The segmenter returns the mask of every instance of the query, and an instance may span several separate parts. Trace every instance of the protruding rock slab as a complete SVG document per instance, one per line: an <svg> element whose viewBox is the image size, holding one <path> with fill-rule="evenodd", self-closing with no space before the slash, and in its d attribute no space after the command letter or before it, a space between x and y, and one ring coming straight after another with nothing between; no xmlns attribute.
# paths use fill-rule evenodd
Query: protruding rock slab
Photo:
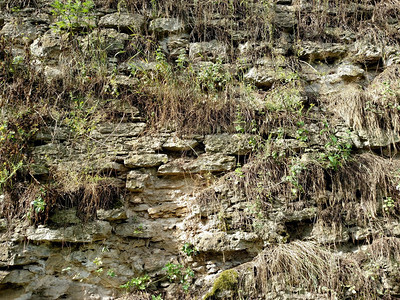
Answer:
<svg viewBox="0 0 400 300"><path fill-rule="evenodd" d="M253 135L247 134L220 134L216 135L207 135L204 141L206 152L213 153L233 154L238 155L245 155L251 152L253 148L251 143L253 139L254 140L258 139L258 137Z"/></svg>
<svg viewBox="0 0 400 300"><path fill-rule="evenodd" d="M219 41L214 40L209 42L205 42L191 43L189 46L189 58L193 60L210 61L216 61L217 58L223 60L227 59L227 46Z"/></svg>
<svg viewBox="0 0 400 300"><path fill-rule="evenodd" d="M184 203L178 203L168 202L170 203L166 203L153 207L149 208L148 211L150 217L155 218L167 218L179 216L183 216L186 212L187 211L186 206Z"/></svg>
<svg viewBox="0 0 400 300"><path fill-rule="evenodd" d="M260 238L254 233L246 232L242 232L238 231L233 234L228 234L224 232L203 232L196 236L194 244L199 251L238 251L245 250L250 248L254 248Z"/></svg>
<svg viewBox="0 0 400 300"><path fill-rule="evenodd" d="M161 146L165 149L169 151L177 151L175 152L187 151L191 150L198 145L198 141L191 139L183 139L176 137L171 137L167 139L167 141Z"/></svg>
<svg viewBox="0 0 400 300"><path fill-rule="evenodd" d="M221 154L204 154L193 160L187 159L177 159L169 163L162 166L158 169L158 175L179 175L200 173L215 172L224 172L232 170L236 166L236 161L235 157Z"/></svg>
<svg viewBox="0 0 400 300"><path fill-rule="evenodd" d="M177 18L158 18L151 21L149 27L150 31L152 31L161 34L173 34L183 32L185 31L185 25L182 20L181 20Z"/></svg>
<svg viewBox="0 0 400 300"><path fill-rule="evenodd" d="M113 28L119 30L128 32L132 32L136 31L140 29L144 26L144 17L138 14L125 13L121 13L117 12L117 13L106 15L101 18L99 22L99 26L109 28Z"/></svg>
<svg viewBox="0 0 400 300"><path fill-rule="evenodd" d="M124 163L126 167L133 168L143 168L154 167L159 166L168 162L168 156L165 154L143 154L139 155L133 155L125 159Z"/></svg>
<svg viewBox="0 0 400 300"><path fill-rule="evenodd" d="M43 242L47 241L52 242L61 242L84 243L90 243L96 241L101 240L110 236L112 228L108 222L102 221L96 221L91 223L83 225L77 225L64 228L56 229L52 229L42 226L40 226L37 228L30 227L27 231L27 239L33 241Z"/></svg>
<svg viewBox="0 0 400 300"><path fill-rule="evenodd" d="M115 124L111 123L104 123L97 126L91 133L91 137L96 138L103 137L103 135L107 135L110 137L133 137L137 136L145 130L146 124L144 123L119 123Z"/></svg>

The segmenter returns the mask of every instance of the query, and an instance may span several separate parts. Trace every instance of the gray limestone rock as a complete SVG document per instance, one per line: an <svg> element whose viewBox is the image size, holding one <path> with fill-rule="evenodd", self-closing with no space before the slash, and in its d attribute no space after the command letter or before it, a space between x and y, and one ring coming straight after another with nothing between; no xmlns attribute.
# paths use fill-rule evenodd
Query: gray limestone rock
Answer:
<svg viewBox="0 0 400 300"><path fill-rule="evenodd" d="M187 49L189 44L189 35L187 34L175 34L170 36L169 36L162 40L160 42L161 47L163 48L165 52L169 54L172 58L176 58L180 55L182 54L186 54Z"/></svg>
<svg viewBox="0 0 400 300"><path fill-rule="evenodd" d="M83 225L77 225L64 228L55 229L51 229L43 226L36 228L31 227L27 229L26 235L28 240L39 242L38 241L60 242L83 243L89 243L107 238L111 235L111 227L109 223L104 221L96 221Z"/></svg>
<svg viewBox="0 0 400 300"><path fill-rule="evenodd" d="M225 232L209 232L205 231L198 234L195 238L194 244L199 251L238 251L245 250L251 248L256 248L259 243L260 239L255 233L249 232L244 232L238 231L232 234L228 234Z"/></svg>
<svg viewBox="0 0 400 300"><path fill-rule="evenodd" d="M205 42L191 43L189 46L189 59L196 61L202 60L200 61L211 61L215 62L218 59L225 61L227 58L227 46L223 43L216 40L213 40L209 42Z"/></svg>
<svg viewBox="0 0 400 300"><path fill-rule="evenodd" d="M168 202L148 209L148 212L151 218L164 218L179 217L184 216L187 211L187 209L186 204L182 203L180 203Z"/></svg>
<svg viewBox="0 0 400 300"><path fill-rule="evenodd" d="M144 174L140 172L136 171L130 171L127 176L126 185L127 190L131 191L132 192L142 192L146 185L147 180L148 182L150 177L148 174Z"/></svg>
<svg viewBox="0 0 400 300"><path fill-rule="evenodd" d="M197 140L191 139L182 139L175 136L169 138L163 143L162 148L171 151L179 152L193 150L198 144Z"/></svg>
<svg viewBox="0 0 400 300"><path fill-rule="evenodd" d="M273 23L277 26L281 28L288 29L293 29L294 27L297 23L296 8L294 6L280 5L276 5L275 8L275 12L273 20Z"/></svg>
<svg viewBox="0 0 400 300"><path fill-rule="evenodd" d="M338 76L345 80L347 80L362 77L364 74L365 72L366 71L358 66L348 63L344 63L340 65L339 65L337 69L337 72Z"/></svg>
<svg viewBox="0 0 400 300"><path fill-rule="evenodd" d="M300 43L302 44L298 46L298 54L301 58L309 60L309 61L320 60L322 61L330 59L336 59L344 56L348 52L348 47L345 45L337 43L319 43L308 41Z"/></svg>
<svg viewBox="0 0 400 300"><path fill-rule="evenodd" d="M37 27L31 23L27 21L21 21L16 18L11 20L4 25L0 31L0 35L3 35L10 38L21 45L29 44L38 37L41 32L41 30Z"/></svg>
<svg viewBox="0 0 400 300"><path fill-rule="evenodd" d="M185 25L183 21L177 18L158 18L151 21L149 27L150 31L160 34L172 34L181 33L185 31Z"/></svg>
<svg viewBox="0 0 400 300"><path fill-rule="evenodd" d="M105 51L109 57L114 57L118 53L122 52L125 48L125 46L130 37L128 34L119 32L115 29L111 28L107 28L99 30L95 30L82 40L82 46L84 51L93 51L94 49L98 51Z"/></svg>
<svg viewBox="0 0 400 300"><path fill-rule="evenodd" d="M158 169L158 175L179 175L200 173L217 172L224 172L232 170L236 165L236 161L235 157L221 154L204 154L195 159L178 159L174 160L169 163L162 166Z"/></svg>
<svg viewBox="0 0 400 300"><path fill-rule="evenodd" d="M252 141L257 142L255 141L260 140L260 137L254 135L246 134L220 134L216 135L207 135L204 140L205 148L206 152L211 153L217 153L241 155L245 155L249 153L253 150Z"/></svg>
<svg viewBox="0 0 400 300"><path fill-rule="evenodd" d="M124 162L125 166L129 168L146 168L159 166L168 162L168 156L165 154L142 154L140 155L132 155L125 159Z"/></svg>
<svg viewBox="0 0 400 300"><path fill-rule="evenodd" d="M104 123L97 125L95 129L90 133L91 137L95 138L99 138L106 137L104 138L119 137L135 137L142 133L146 127L146 123Z"/></svg>
<svg viewBox="0 0 400 300"><path fill-rule="evenodd" d="M30 46L31 54L36 57L43 60L54 62L58 62L61 51L61 39L59 35L57 35L51 31L48 32L35 40Z"/></svg>
<svg viewBox="0 0 400 300"><path fill-rule="evenodd" d="M43 71L45 77L49 82L54 81L60 80L64 78L64 73L61 67L45 66L44 71L44 73Z"/></svg>
<svg viewBox="0 0 400 300"><path fill-rule="evenodd" d="M114 28L114 29L126 32L136 32L140 30L144 26L145 22L145 18L139 14L135 14L123 12L118 12L106 15L100 18L99 26L109 28Z"/></svg>
<svg viewBox="0 0 400 300"><path fill-rule="evenodd" d="M118 208L109 210L99 209L97 211L97 215L98 219L103 220L109 221L113 221L126 220L127 218L127 216L126 211L124 207L120 208Z"/></svg>

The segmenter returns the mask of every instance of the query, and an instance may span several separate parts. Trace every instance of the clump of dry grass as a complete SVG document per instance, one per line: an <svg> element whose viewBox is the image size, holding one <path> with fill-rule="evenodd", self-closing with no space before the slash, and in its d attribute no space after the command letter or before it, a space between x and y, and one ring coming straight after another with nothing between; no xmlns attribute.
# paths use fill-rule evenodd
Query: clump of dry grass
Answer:
<svg viewBox="0 0 400 300"><path fill-rule="evenodd" d="M383 72L375 78L365 91L357 87L349 88L338 95L331 96L327 99L331 110L346 121L347 125L360 132L365 138L385 142L389 144L397 142L399 138L398 133L400 129L400 83L398 79L400 74L400 68L397 64L389 67Z"/></svg>
<svg viewBox="0 0 400 300"><path fill-rule="evenodd" d="M398 172L400 166L396 163L378 156L371 153L364 153L351 157L336 170L327 168L317 160L293 160L286 157L275 159L271 156L259 155L234 173L229 174L223 178L224 183L230 190L229 196L211 188L202 193L198 198L200 204L208 207L213 211L217 211L228 205L231 197L236 204L237 200L246 202L251 209L239 209L237 214L230 220L228 215L231 228L238 228L242 226L247 229L255 230L256 220L269 219L278 208L286 212L300 211L310 208L315 208L316 212L315 220L323 227L331 228L335 232L339 232L346 226L377 227L381 218L387 221L391 220L400 214L400 197L397 187L399 183Z"/></svg>
<svg viewBox="0 0 400 300"><path fill-rule="evenodd" d="M364 30L368 29L369 31L382 33L381 37L391 42L399 42L395 26L391 25L397 20L400 14L399 4L399 0L362 0L358 1L340 0L325 0L323 1L307 1L304 6L298 6L297 14L298 18L298 26L297 33L299 38L306 38L336 42L335 37L329 36L325 30L329 28L339 28L343 30L349 30L356 34L357 38L363 38ZM301 1L296 1L297 6Z"/></svg>
<svg viewBox="0 0 400 300"><path fill-rule="evenodd" d="M374 298L376 294L374 281L367 277L354 259L342 257L312 242L297 241L285 244L272 245L263 250L252 262L238 268L241 277L239 290L243 292L242 297L248 296L253 297L275 293L284 292L289 295L303 294L309 292L327 297L327 298L336 299L363 297L370 299Z"/></svg>

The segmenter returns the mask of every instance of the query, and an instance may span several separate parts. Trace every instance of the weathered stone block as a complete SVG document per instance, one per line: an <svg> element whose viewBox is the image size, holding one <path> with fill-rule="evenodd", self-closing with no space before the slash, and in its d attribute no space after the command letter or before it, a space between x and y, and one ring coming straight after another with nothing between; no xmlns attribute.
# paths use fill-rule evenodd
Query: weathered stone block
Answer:
<svg viewBox="0 0 400 300"><path fill-rule="evenodd" d="M295 12L295 8L291 6L281 5L276 5L275 10L275 12L273 22L274 22L276 26L286 29L292 29L297 23L297 18Z"/></svg>
<svg viewBox="0 0 400 300"><path fill-rule="evenodd" d="M91 137L95 138L110 137L136 137L144 131L146 124L144 123L102 123L97 126L91 133Z"/></svg>
<svg viewBox="0 0 400 300"><path fill-rule="evenodd" d="M99 22L99 26L116 29L121 31L128 32L134 32L140 30L144 25L145 21L144 17L138 14L126 13L120 13L118 12L113 14L109 14L102 17Z"/></svg>
<svg viewBox="0 0 400 300"><path fill-rule="evenodd" d="M217 58L222 60L222 61L226 60L227 56L227 47L224 43L214 40L209 42L205 42L191 43L189 46L189 58L194 61L198 60L207 61L213 61L215 62Z"/></svg>
<svg viewBox="0 0 400 300"><path fill-rule="evenodd" d="M90 243L96 241L101 240L110 236L112 228L108 222L102 221L96 221L91 223L83 225L77 225L64 228L55 229L51 229L43 226L40 226L37 228L32 227L28 228L26 235L28 240L35 241L39 241L60 242L83 243Z"/></svg>
<svg viewBox="0 0 400 300"><path fill-rule="evenodd" d="M233 234L228 234L224 232L203 232L197 235L196 234L194 245L201 251L238 251L245 250L249 248L254 248L257 244L260 239L255 233L238 231Z"/></svg>
<svg viewBox="0 0 400 300"><path fill-rule="evenodd" d="M182 216L186 213L187 209L185 204L183 203L176 203L171 202L167 203L162 204L148 209L148 212L151 218L169 218L173 217Z"/></svg>
<svg viewBox="0 0 400 300"><path fill-rule="evenodd" d="M235 157L231 156L227 156L222 154L214 154L212 155L206 154L199 156L196 160L182 159L177 159L165 165L161 166L158 170L158 175L179 175L199 173L216 172L223 172L232 170L236 166L236 161Z"/></svg>
<svg viewBox="0 0 400 300"><path fill-rule="evenodd" d="M261 138L254 135L246 134L219 134L217 135L207 135L204 140L205 148L206 152L213 153L233 154L238 155L245 155L251 152L253 148L251 141L254 140L258 140Z"/></svg>
<svg viewBox="0 0 400 300"><path fill-rule="evenodd" d="M183 32L185 31L185 25L183 21L177 18L158 18L151 21L149 27L150 31L152 31L161 34L171 34Z"/></svg>
<svg viewBox="0 0 400 300"><path fill-rule="evenodd" d="M299 57L306 59L310 61L319 60L336 59L342 57L346 54L348 50L347 45L336 43L319 43L308 41L301 43L298 49L298 53Z"/></svg>
<svg viewBox="0 0 400 300"><path fill-rule="evenodd" d="M198 145L198 141L191 139L183 139L176 137L171 137L166 140L166 142L161 147L169 151L177 151L175 152L187 151L191 150Z"/></svg>
<svg viewBox="0 0 400 300"><path fill-rule="evenodd" d="M26 21L22 22L17 19L13 19L4 25L0 32L0 34L10 38L19 43L20 45L29 44L38 37L40 33L39 28L30 23Z"/></svg>
<svg viewBox="0 0 400 300"><path fill-rule="evenodd" d="M102 209L98 209L97 212L97 217L101 220L112 221L123 220L127 219L127 215L125 209L123 208L118 208L116 209L106 210Z"/></svg>
<svg viewBox="0 0 400 300"><path fill-rule="evenodd" d="M31 44L30 49L32 55L41 59L45 59L49 61L58 61L61 50L61 37L55 34L50 31L37 39Z"/></svg>
<svg viewBox="0 0 400 300"><path fill-rule="evenodd" d="M143 168L154 167L159 166L168 162L168 156L165 154L142 154L140 155L133 155L125 159L124 162L125 166L129 167L130 168L140 168L145 167Z"/></svg>
<svg viewBox="0 0 400 300"><path fill-rule="evenodd" d="M132 192L139 192L143 191L146 185L146 183L149 179L149 175L147 174L140 173L135 171L132 171L128 173L127 177L126 186L127 190L128 190Z"/></svg>

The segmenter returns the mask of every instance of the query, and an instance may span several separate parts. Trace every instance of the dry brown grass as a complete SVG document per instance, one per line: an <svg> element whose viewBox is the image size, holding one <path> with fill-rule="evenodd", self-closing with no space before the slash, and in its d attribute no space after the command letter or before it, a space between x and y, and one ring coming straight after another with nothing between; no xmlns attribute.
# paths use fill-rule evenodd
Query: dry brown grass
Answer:
<svg viewBox="0 0 400 300"><path fill-rule="evenodd" d="M338 95L328 97L326 102L334 113L345 120L348 126L360 132L366 138L381 141L388 144L397 142L399 138L398 133L400 129L400 116L399 112L400 108L400 81L398 80L400 73L400 68L397 64L389 67L383 72L375 78L365 91L357 87L349 88Z"/></svg>
<svg viewBox="0 0 400 300"><path fill-rule="evenodd" d="M376 298L375 282L366 276L365 276L356 260L338 255L312 242L297 241L286 244L271 245L264 250L250 263L238 268L241 277L239 290L243 292L242 297L258 298L261 295L270 295L274 293L278 295L283 292L287 295L300 295L306 292L310 292L324 298L336 299L353 298L365 298L372 299Z"/></svg>
<svg viewBox="0 0 400 300"><path fill-rule="evenodd" d="M398 172L400 165L395 162L370 153L363 153L352 157L336 170L328 169L317 160L293 160L283 157L277 160L270 156L260 155L244 166L237 172L229 174L222 179L224 184L230 189L230 195L216 191L212 188L208 189L197 198L201 206L210 208L210 213L223 209L229 202L232 196L235 202L239 199L247 203L248 209L239 209L235 215L226 216L230 229L241 228L245 230L257 230L257 222L271 218L270 214L279 209L289 213L309 208L316 208L315 222L324 227L329 228L335 233L340 233L344 227L355 225L368 228L374 228L381 232L379 220L393 221L400 215L400 198L397 188L399 183ZM295 175L292 171L293 164L297 164L299 170Z"/></svg>

